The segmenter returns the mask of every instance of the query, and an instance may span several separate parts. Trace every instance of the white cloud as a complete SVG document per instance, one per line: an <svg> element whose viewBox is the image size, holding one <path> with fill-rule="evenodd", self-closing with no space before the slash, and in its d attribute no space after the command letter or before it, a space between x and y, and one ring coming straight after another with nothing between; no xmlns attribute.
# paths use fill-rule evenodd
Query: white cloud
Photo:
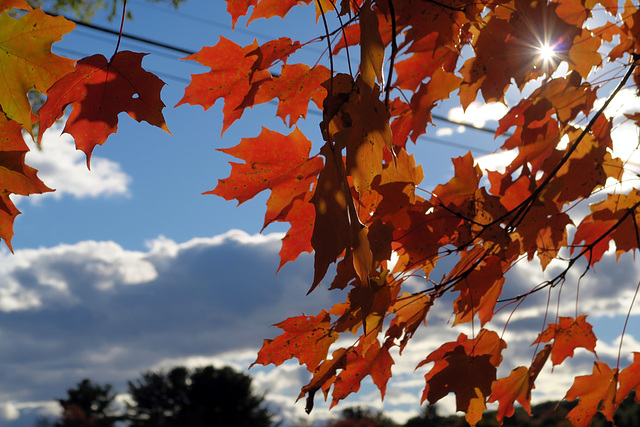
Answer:
<svg viewBox="0 0 640 427"><path fill-rule="evenodd" d="M0 405L0 418L6 421L11 421L19 418L20 414L18 409L16 407L12 402L5 402Z"/></svg>
<svg viewBox="0 0 640 427"><path fill-rule="evenodd" d="M449 110L448 115L448 119L459 123L468 123L480 128L484 127L487 121L492 120L497 120L506 114L508 109L503 103L495 103L481 104L474 101L464 111L462 107L455 107Z"/></svg>
<svg viewBox="0 0 640 427"><path fill-rule="evenodd" d="M29 196L29 200L36 202L42 197L53 197L59 199L68 195L77 198L89 198L120 196L129 196L129 186L131 182L131 177L123 172L119 164L93 154L91 162L91 171L88 170L85 155L82 151L76 150L73 138L67 134L61 134L63 125L57 124L45 132L40 150L29 136L25 138L30 150L27 154L25 162L30 166L38 170L38 177L49 187L56 190L55 192Z"/></svg>
<svg viewBox="0 0 640 427"><path fill-rule="evenodd" d="M455 341L461 331L471 336L478 327L451 327L451 305L456 294L449 294L437 303L428 317L428 328L419 330L401 356L392 350L394 362L385 401L381 403L378 388L367 378L360 389L331 411L319 392L311 418L304 414L305 398L295 403L301 387L309 382L310 374L293 359L278 367L257 365L248 371L264 338L273 338L280 330L269 325L302 313L312 315L343 300L345 295L320 289L305 297L312 277L312 259L307 255L276 274L281 234L251 235L234 229L222 235L177 242L162 236L149 242L146 251L130 251L113 242L81 242L76 244L0 253L0 364L5 367L0 385L0 401L13 403L3 408L5 416L35 413L86 376L99 383L110 382L118 393L126 393L126 381L138 378L141 372L183 365L191 368L211 364L218 367L228 365L253 376L256 391L264 393L272 408L288 419L324 420L337 416L343 408L359 404L379 408L401 421L418 414L427 365L415 371L416 365L445 342ZM626 314L632 279L637 281L640 271L626 256L616 265L614 254L607 254L601 265L607 276L589 274L580 280L580 309L590 314L588 320L597 325L598 320ZM509 342L500 376L506 376L513 367L530 364L533 350L530 345L540 331L547 298L545 291L528 297L510 321L504 337ZM574 358L540 377L535 394L537 401L561 398L575 375L590 374L594 355L579 349ZM521 293L558 271L552 265L543 275L536 264L521 263L510 273L504 294ZM570 315L575 306L576 287L581 270L568 275L562 293L560 315ZM613 334L599 341L598 354L602 361L616 362L618 327ZM487 327L501 333L509 314L507 308ZM623 352L636 347L637 331L627 330ZM438 403L440 413L453 411L456 400L449 397ZM556 303L554 298L548 321L554 320Z"/></svg>
<svg viewBox="0 0 640 427"><path fill-rule="evenodd" d="M442 128L438 128L435 133L436 137L450 136L454 134L454 132L453 128L449 127L444 127Z"/></svg>

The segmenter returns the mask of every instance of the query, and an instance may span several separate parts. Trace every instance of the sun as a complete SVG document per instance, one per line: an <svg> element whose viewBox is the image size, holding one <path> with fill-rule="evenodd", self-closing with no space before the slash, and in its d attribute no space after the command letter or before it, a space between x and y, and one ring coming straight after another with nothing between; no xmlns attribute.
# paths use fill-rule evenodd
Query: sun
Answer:
<svg viewBox="0 0 640 427"><path fill-rule="evenodd" d="M550 62L556 57L556 53L555 46L552 45L548 43L543 44L537 48L538 52L538 55L541 60L546 63Z"/></svg>

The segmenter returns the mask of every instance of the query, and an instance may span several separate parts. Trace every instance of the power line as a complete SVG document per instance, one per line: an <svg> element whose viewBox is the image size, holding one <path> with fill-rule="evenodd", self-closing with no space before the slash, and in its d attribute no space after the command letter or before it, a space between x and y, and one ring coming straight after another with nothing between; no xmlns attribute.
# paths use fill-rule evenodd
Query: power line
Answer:
<svg viewBox="0 0 640 427"><path fill-rule="evenodd" d="M164 49L170 50L184 54L189 55L195 54L196 52L188 49L172 45L147 38L133 35L125 32L122 32L122 37L154 46ZM472 124L454 121L444 116L432 113L431 117L436 120L459 126L463 126L469 128L494 135L497 130L488 128L476 126ZM71 18L65 16L66 19L72 21L77 25L113 35L119 36L119 31L103 26L84 22L82 21ZM183 81L184 79L173 77L174 80ZM504 136L512 136L505 132ZM164 75L168 76L166 72Z"/></svg>
<svg viewBox="0 0 640 427"><path fill-rule="evenodd" d="M169 50L170 50L188 55L196 53L190 50L176 46L156 41L148 38L137 36L123 32L121 36L129 39ZM77 25L114 35L119 36L120 32L107 27L89 23L83 22L79 20L65 16L64 17L68 20L75 23Z"/></svg>

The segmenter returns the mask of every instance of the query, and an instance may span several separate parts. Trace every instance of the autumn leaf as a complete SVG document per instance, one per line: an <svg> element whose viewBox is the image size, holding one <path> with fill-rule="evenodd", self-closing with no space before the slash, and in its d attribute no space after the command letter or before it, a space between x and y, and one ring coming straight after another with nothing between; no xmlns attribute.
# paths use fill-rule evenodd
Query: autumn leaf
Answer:
<svg viewBox="0 0 640 427"><path fill-rule="evenodd" d="M330 345L338 339L338 334L332 331L330 324L330 314L324 310L315 317L304 315L290 318L275 325L285 332L274 339L265 339L262 347L254 364L268 365L273 364L277 366L292 358L296 358L301 365L305 363L310 371L314 371L326 357Z"/></svg>
<svg viewBox="0 0 640 427"><path fill-rule="evenodd" d="M8 118L17 122L26 130L31 132L31 108L27 95L28 90L35 89L44 94L57 81L66 74L73 71L73 61L51 53L51 45L55 42L61 40L62 36L75 28L75 24L60 16L54 17L47 15L38 8L24 15L18 19L14 19L7 14L0 14L0 52L4 53L0 64L0 106Z"/></svg>
<svg viewBox="0 0 640 427"><path fill-rule="evenodd" d="M576 319L569 317L560 317L558 324L554 323L550 323L547 328L538 337L533 344L553 341L551 353L551 360L554 366L560 364L568 357L573 357L574 350L579 347L587 349L595 354L596 338L592 330L592 326L586 322L586 315L581 315Z"/></svg>
<svg viewBox="0 0 640 427"><path fill-rule="evenodd" d="M247 23L249 23L256 19L262 18L281 17L285 17L291 8L301 3L309 4L311 0L260 0L254 9Z"/></svg>
<svg viewBox="0 0 640 427"><path fill-rule="evenodd" d="M589 375L576 377L572 386L567 392L565 396L565 400L574 400L579 398L578 405L569 412L567 419L572 423L574 427L585 427L590 425L592 419L598 411L601 411L607 419L613 421L613 413L615 409L616 381L617 374L605 362L594 362L593 373Z"/></svg>
<svg viewBox="0 0 640 427"><path fill-rule="evenodd" d="M0 238L4 240L8 247L12 250L11 240L13 236L13 224L16 216L20 213L9 196L13 194L25 196L52 191L37 176L37 171L25 164L25 157L29 149L23 139L20 124L7 118L0 109Z"/></svg>
<svg viewBox="0 0 640 427"><path fill-rule="evenodd" d="M303 386L297 400L307 395L305 411L309 414L312 410L314 405L314 398L315 394L318 390L322 390L325 395L325 400L331 386L335 382L337 370L346 368L348 349L343 348L339 348L332 353L332 358L324 360L315 371L311 380L307 385Z"/></svg>
<svg viewBox="0 0 640 427"><path fill-rule="evenodd" d="M422 402L427 401L432 405L451 392L456 395L456 410L467 412L473 399L478 397L478 391L485 397L491 393L491 385L496 377L496 368L490 362L491 355L468 355L463 346L460 345L443 355L442 359L436 362L436 366L425 376L427 384L422 397Z"/></svg>
<svg viewBox="0 0 640 427"><path fill-rule="evenodd" d="M2 11L13 8L17 8L25 10L32 10L31 6L25 1L27 0L0 0L0 11Z"/></svg>
<svg viewBox="0 0 640 427"><path fill-rule="evenodd" d="M612 239L616 245L616 253L618 257L623 253L638 248L635 225L631 214L638 216L634 211L640 204L640 191L633 189L627 194L609 194L606 200L592 204L591 213L582 220L575 233L571 252L584 246L591 247L585 255L592 265L598 262L609 248L609 243ZM585 241L585 245L579 244Z"/></svg>
<svg viewBox="0 0 640 427"><path fill-rule="evenodd" d="M434 196L432 201L447 206L458 206L465 202L478 188L482 173L479 166L475 165L471 151L463 156L452 159L455 170L455 176L447 183L436 187L433 192Z"/></svg>
<svg viewBox="0 0 640 427"><path fill-rule="evenodd" d="M379 98L380 94L378 87L371 88L359 77L355 83L354 89L350 94L348 99L342 106L341 112L344 120L351 125L335 133L334 137L339 146L346 146L346 167L349 174L353 177L355 190L362 193L369 189L375 177L382 173L384 153L385 149L392 151L392 139L391 130L388 124L389 117L383 103Z"/></svg>
<svg viewBox="0 0 640 427"><path fill-rule="evenodd" d="M271 79L271 74L266 70L257 70L253 67L258 59L256 50L259 46L255 43L244 48L221 36L219 41L214 47L204 47L197 53L188 56L183 59L196 61L211 69L209 72L192 76L191 82L185 90L183 98L177 103L176 107L184 104L201 105L206 111L220 98L224 99L223 112L224 116L222 133L241 116L244 108L239 108L252 89L252 82L261 82Z"/></svg>
<svg viewBox="0 0 640 427"><path fill-rule="evenodd" d="M379 24L377 15L371 9L371 0L366 0L360 9L360 28L361 34L360 38L361 42L361 53L360 70L363 81L370 87L374 86L376 77L381 86L384 82L382 71L384 59L384 45L379 32L378 33Z"/></svg>
<svg viewBox="0 0 640 427"><path fill-rule="evenodd" d="M551 351L551 345L546 345L543 350L538 353L529 368L523 366L513 369L508 377L499 379L492 384L492 392L488 402L499 402L497 418L501 424L505 417L511 417L515 411L513 404L517 401L531 416L531 392L534 387L535 380L543 367Z"/></svg>
<svg viewBox="0 0 640 427"><path fill-rule="evenodd" d="M290 223L290 227L286 234L282 240L282 246L279 254L281 259L278 271L283 267L285 263L294 261L302 252L312 252L313 248L311 244L311 240L315 219L315 210L313 205L307 201L300 199L295 199L292 203L283 220Z"/></svg>
<svg viewBox="0 0 640 427"><path fill-rule="evenodd" d="M250 6L255 6L258 2L258 0L227 0L227 12L231 15L232 29L235 29L235 25L240 17L246 15L247 11Z"/></svg>
<svg viewBox="0 0 640 427"><path fill-rule="evenodd" d="M399 140L405 140L408 136L415 143L420 135L424 134L427 124L432 122L431 112L438 102L445 99L448 99L451 93L461 86L461 78L452 73L437 67L428 83L422 83L419 88L411 98L409 108L402 113L399 117L394 120L394 126L400 130L400 132L393 132L402 134Z"/></svg>
<svg viewBox="0 0 640 427"><path fill-rule="evenodd" d="M499 297L502 292L502 288L505 281L502 262L497 256L490 256L474 269L462 280L454 285L453 290L460 292L460 295L454 303L456 316L454 324L465 322L472 322L475 315L477 315L483 327L493 316L494 308Z"/></svg>
<svg viewBox="0 0 640 427"><path fill-rule="evenodd" d="M389 352L389 343L382 346L376 340L374 344L365 350L361 342L353 351L347 353L346 362L346 369L343 369L336 378L332 395L331 407L334 407L341 400L347 397L349 394L357 392L360 388L361 382L365 377L370 376L384 398L387 383L391 375L391 367L394 362Z"/></svg>
<svg viewBox="0 0 640 427"><path fill-rule="evenodd" d="M578 404L568 413L567 418L576 427L585 427L591 425L591 421L597 412L601 412L609 421L614 422L614 412L631 391L640 386L640 377L639 373L640 361L640 353L633 353L634 357L633 362L619 373L617 369L612 369L603 362L594 362L593 374L576 377L573 384L566 394L564 399L569 400L579 399Z"/></svg>
<svg viewBox="0 0 640 427"><path fill-rule="evenodd" d="M274 221L282 219L295 199L310 200L310 187L315 184L324 162L318 157L309 157L311 143L297 127L290 135L285 135L263 128L259 136L255 138L243 138L238 146L218 150L241 159L246 163L231 163L232 169L229 178L221 179L215 189L204 194L214 194L229 200L236 199L240 204L252 198L262 191L270 189L271 195L268 200L263 229Z"/></svg>
<svg viewBox="0 0 640 427"><path fill-rule="evenodd" d="M256 56L257 58L253 66L253 70L267 69L273 66L278 62L281 61L285 63L289 56L301 48L301 44L297 41L293 42L289 37L282 37L281 38L269 41L259 46L254 50L246 54L249 56Z"/></svg>
<svg viewBox="0 0 640 427"><path fill-rule="evenodd" d="M109 62L103 55L94 55L78 61L74 72L70 73L58 81L49 89L47 101L40 110L40 124L42 129L47 129L61 117L68 105L72 105L72 111L67 121L63 132L71 134L75 138L76 147L86 153L88 166L95 145L102 145L107 139L109 135L117 131L118 114L123 111L139 122L143 120L169 133L162 112L164 105L160 97L160 92L164 84L157 76L143 69L141 65L144 54L127 51L122 51L115 54ZM38 142L42 139L43 131L38 134Z"/></svg>
<svg viewBox="0 0 640 427"><path fill-rule="evenodd" d="M283 65L280 76L262 84L257 92L255 103L265 103L275 98L279 99L278 107L276 115L286 123L287 116L289 120L289 126L293 126L300 118L305 118L310 100L320 109L327 92L321 84L329 78L330 72L325 66L317 65L312 68L304 64Z"/></svg>
<svg viewBox="0 0 640 427"><path fill-rule="evenodd" d="M338 171L339 166L336 161L332 148L327 143L321 148L321 153L325 158L325 166L319 174L318 181L314 194L311 200L315 208L315 222L311 242L315 251L313 283L310 292L317 286L325 275L328 268L346 249L350 244L349 238L351 226L348 215L347 200L340 175Z"/></svg>
<svg viewBox="0 0 640 427"><path fill-rule="evenodd" d="M387 335L402 338L400 345L400 354L422 323L426 326L426 317L434 302L433 298L420 293L414 295L405 293L395 300L395 303L390 307L389 311L395 315L387 332Z"/></svg>
<svg viewBox="0 0 640 427"><path fill-rule="evenodd" d="M467 412L467 421L473 425L479 420L478 411L482 413L486 398L490 395L492 383L496 378L497 367L502 359L501 351L507 346L504 342L495 332L482 329L476 338L469 340L465 334L460 334L457 341L445 343L419 364L418 368L428 363L435 363L430 371L425 375L426 385L422 397L422 403L426 400L432 405L452 391L456 396L456 409Z"/></svg>

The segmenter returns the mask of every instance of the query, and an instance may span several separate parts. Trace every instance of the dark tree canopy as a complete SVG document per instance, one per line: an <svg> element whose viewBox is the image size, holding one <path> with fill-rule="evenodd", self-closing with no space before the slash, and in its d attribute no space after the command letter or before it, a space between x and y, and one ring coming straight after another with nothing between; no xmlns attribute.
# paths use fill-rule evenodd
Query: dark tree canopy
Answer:
<svg viewBox="0 0 640 427"><path fill-rule="evenodd" d="M63 410L61 418L54 426L58 427L114 427L120 418L116 415L113 405L116 394L112 392L112 386L109 384L102 385L96 384L88 379L84 379L74 388L67 390L68 397L64 399L57 399Z"/></svg>
<svg viewBox="0 0 640 427"><path fill-rule="evenodd" d="M47 10L55 12L69 12L74 14L75 16L84 20L89 20L99 11L103 9L108 9L110 19L116 16L124 0L27 0L34 7L43 7ZM177 8L184 0L147 0L148 2L157 3L168 3Z"/></svg>
<svg viewBox="0 0 640 427"><path fill-rule="evenodd" d="M327 427L395 427L398 425L380 411L376 411L365 407L356 406L347 408L341 411L340 418L327 424Z"/></svg>
<svg viewBox="0 0 640 427"><path fill-rule="evenodd" d="M216 426L241 427L267 427L273 425L273 417L264 402L264 398L254 393L251 386L251 378L228 367L217 369L213 365L191 371L183 367L177 367L167 372L146 372L141 379L129 383L129 392L134 403L128 409L128 417L131 427L177 427L188 426L193 427Z"/></svg>

